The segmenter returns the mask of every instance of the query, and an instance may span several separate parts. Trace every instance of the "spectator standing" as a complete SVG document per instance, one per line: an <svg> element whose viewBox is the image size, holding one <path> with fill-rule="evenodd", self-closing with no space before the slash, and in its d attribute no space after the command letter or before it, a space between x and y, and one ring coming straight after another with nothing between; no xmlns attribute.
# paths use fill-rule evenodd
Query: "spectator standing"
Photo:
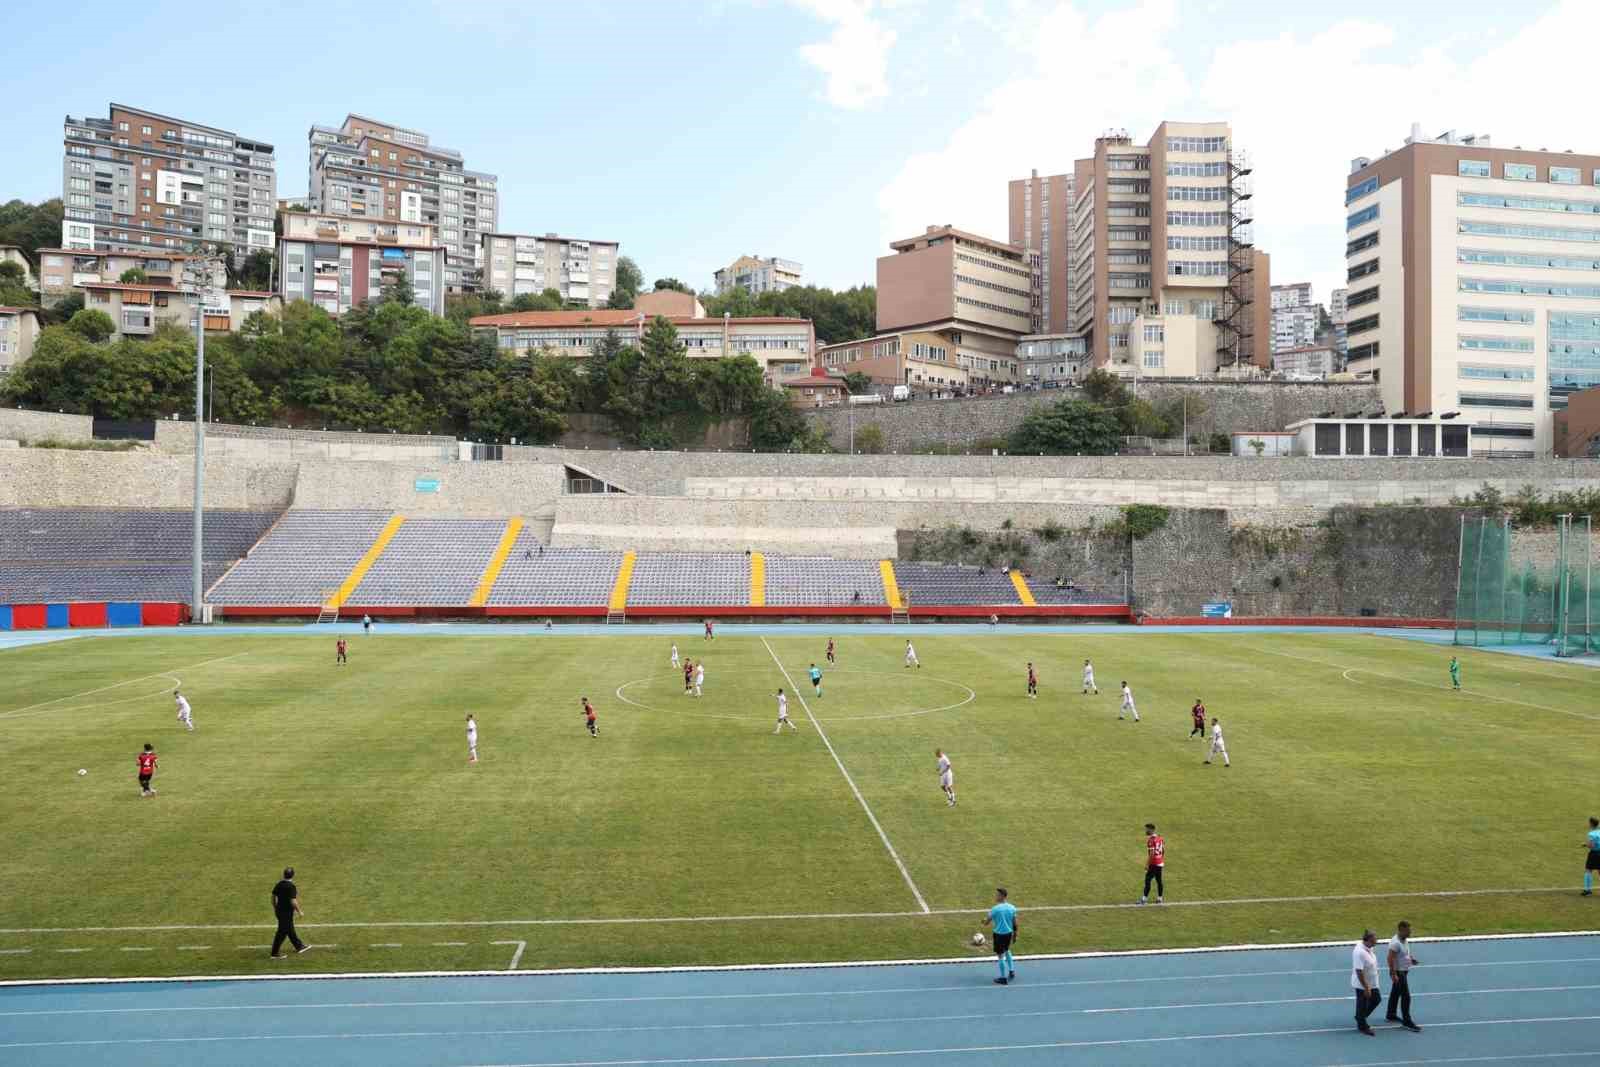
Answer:
<svg viewBox="0 0 1600 1067"><path fill-rule="evenodd" d="M1411 932L1409 921L1401 920L1388 946L1387 963L1391 981L1391 989L1386 1010L1386 1019L1390 1022L1399 1022L1405 1029L1419 1033L1421 1029L1413 1020L1411 1014L1411 995L1408 983L1409 970L1419 962L1411 955L1408 943Z"/></svg>
<svg viewBox="0 0 1600 1067"><path fill-rule="evenodd" d="M272 888L272 901L277 927L271 948L271 958L282 958L281 948L286 939L293 945L296 953L302 953L310 947L298 937L294 924L295 917L303 914L298 898L298 890L293 880L295 873L293 866L283 870L283 878Z"/></svg>
<svg viewBox="0 0 1600 1067"><path fill-rule="evenodd" d="M1376 934L1368 928L1352 950L1352 970L1350 982L1356 999L1355 1020L1358 1031L1367 1036L1375 1036L1375 1032L1366 1020L1382 1001L1382 994L1378 987L1379 977L1377 960L1373 950L1376 942Z"/></svg>
<svg viewBox="0 0 1600 1067"><path fill-rule="evenodd" d="M1590 817L1588 830L1585 841L1587 852L1584 874L1582 896L1592 896L1594 873L1600 870L1600 818Z"/></svg>

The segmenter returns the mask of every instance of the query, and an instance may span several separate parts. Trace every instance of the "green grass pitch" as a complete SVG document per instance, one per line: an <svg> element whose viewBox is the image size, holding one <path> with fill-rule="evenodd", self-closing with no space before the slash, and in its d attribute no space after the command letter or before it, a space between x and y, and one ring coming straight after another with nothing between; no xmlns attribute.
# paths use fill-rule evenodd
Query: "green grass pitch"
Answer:
<svg viewBox="0 0 1600 1067"><path fill-rule="evenodd" d="M1583 833L1595 800L1600 675L1587 668L1462 650L1464 692L1449 690L1449 649L1366 635L1191 634L919 634L920 671L902 667L904 639L842 627L837 667L823 663L825 636L676 636L682 654L706 661L706 695L686 697L664 631L615 637L350 635L350 664L336 667L332 635L87 638L0 652L0 740L5 750L0 977L453 969L535 967L946 957L963 953L997 884L1021 907L1023 953L1349 938L1408 916L1420 934L1596 928L1597 898L1579 898ZM285 864L297 867L312 954L271 962L269 889ZM1145 821L1155 821L1168 842L1167 906L1138 908ZM1222 719L1233 766L1204 766L1205 745L1187 737L1196 696ZM133 755L149 740L161 753L156 798L139 797ZM959 805L947 807L934 774L936 746L953 758ZM813 714L905 868L904 877L817 731ZM197 732L180 728L170 695L177 678L193 703ZM776 689L789 689L797 730L774 736ZM1117 684L1131 682L1143 722L1117 720ZM464 716L479 718L481 762L466 762ZM578 702L586 694L599 709L600 738L587 735ZM1094 659L1101 695L1079 694L1083 658ZM1040 670L1040 699L1025 697L1025 661ZM813 660L826 669L820 700L804 678ZM1394 897L1380 895L1465 890L1475 895Z"/></svg>

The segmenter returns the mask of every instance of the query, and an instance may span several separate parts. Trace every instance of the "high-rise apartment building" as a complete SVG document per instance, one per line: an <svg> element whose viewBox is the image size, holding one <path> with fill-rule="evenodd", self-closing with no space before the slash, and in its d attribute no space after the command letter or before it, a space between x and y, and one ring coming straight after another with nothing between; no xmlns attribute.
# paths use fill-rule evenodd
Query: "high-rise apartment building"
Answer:
<svg viewBox="0 0 1600 1067"><path fill-rule="evenodd" d="M1488 137L1445 133L1427 140L1415 126L1405 145L1376 159L1356 158L1347 181L1348 370L1376 378L1389 411L1459 413L1473 426L1473 453L1547 454L1552 442L1551 412L1564 408L1568 394L1600 383L1600 156L1493 146Z"/></svg>
<svg viewBox="0 0 1600 1067"><path fill-rule="evenodd" d="M1329 316L1332 327L1331 341L1337 353L1339 369L1343 371L1347 358L1347 322L1348 314L1347 301L1349 290L1343 287L1330 291Z"/></svg>
<svg viewBox="0 0 1600 1067"><path fill-rule="evenodd" d="M97 251L193 251L202 245L226 247L238 258L254 250L271 252L274 246L275 160L273 145L224 130L112 102L107 119L65 117L63 175L63 248Z"/></svg>
<svg viewBox="0 0 1600 1067"><path fill-rule="evenodd" d="M1275 354L1310 347L1316 342L1321 313L1321 307L1313 302L1310 282L1275 285L1270 288L1271 325L1271 352Z"/></svg>
<svg viewBox="0 0 1600 1067"><path fill-rule="evenodd" d="M607 305L615 286L619 246L615 241L594 241L562 237L549 233L540 236L494 233L484 233L482 240L482 288L500 293L509 300L524 295L537 295L548 289L556 289L564 302L582 302L593 309Z"/></svg>
<svg viewBox="0 0 1600 1067"><path fill-rule="evenodd" d="M1017 381L1016 342L1032 331L1032 271L1024 248L945 226L928 226L924 234L891 243L892 254L877 260L877 325L879 334L901 333L912 330L941 334L953 365L967 372L968 386L981 389Z"/></svg>
<svg viewBox="0 0 1600 1067"><path fill-rule="evenodd" d="M728 266L714 273L715 292L720 296L736 288L743 288L753 296L768 291L781 291L801 285L802 265L798 262L772 257L741 256Z"/></svg>
<svg viewBox="0 0 1600 1067"><path fill-rule="evenodd" d="M321 214L380 220L392 223L420 223L430 225L447 254L442 278L447 292L474 291L481 287L482 236L498 230L497 176L466 169L460 152L432 145L427 134L350 113L340 127L312 126L309 133L309 208Z"/></svg>
<svg viewBox="0 0 1600 1067"><path fill-rule="evenodd" d="M1147 143L1137 145L1125 131L1113 131L1096 139L1094 156L1076 162L1068 286L1068 330L1086 334L1093 363L1126 375L1188 376L1265 366L1270 357L1267 256L1252 248L1249 167L1234 148L1227 123L1166 123L1161 124Z"/></svg>
<svg viewBox="0 0 1600 1067"><path fill-rule="evenodd" d="M388 221L380 218L364 219L306 212L287 211L282 214L283 232L278 248L279 293L284 301L307 300L336 316L366 302L379 300L385 291L400 286L410 290L414 304L441 316L444 312L444 270L447 250L436 241L432 227L424 223Z"/></svg>
<svg viewBox="0 0 1600 1067"><path fill-rule="evenodd" d="M1032 300L1032 334L1057 334L1068 330L1069 271L1071 254L1072 216L1075 186L1073 173L1040 177L1035 169L1028 178L1010 181L1008 186L1009 242L1025 249L1035 273Z"/></svg>

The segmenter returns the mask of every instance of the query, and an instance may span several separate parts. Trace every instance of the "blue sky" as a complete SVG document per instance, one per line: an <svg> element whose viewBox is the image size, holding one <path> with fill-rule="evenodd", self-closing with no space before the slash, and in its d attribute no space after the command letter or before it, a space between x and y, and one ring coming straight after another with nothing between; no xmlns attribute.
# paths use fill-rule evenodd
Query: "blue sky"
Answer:
<svg viewBox="0 0 1600 1067"><path fill-rule="evenodd" d="M838 287L871 280L887 241L938 222L1005 236L1005 179L1069 168L1103 128L1123 127L1142 140L1161 119L1227 119L1256 162L1257 242L1272 253L1274 281L1313 280L1321 299L1343 276L1343 182L1350 158L1397 147L1415 120L1431 135L1445 129L1492 133L1498 144L1600 151L1588 82L1600 20L1597 0L1457 1L1444 5L1351 0L1289 4L1220 0L935 3L931 0L717 0L702 4L616 0L608 4L484 2L208 4L87 2L36 8L9 23L5 51L13 105L0 113L0 199L59 196L62 116L104 115L112 99L274 142L281 195L305 191L307 127L340 122L351 111L419 129L501 179L502 229L618 240L651 279L669 274L708 288L713 269L746 252L802 261L809 280ZM1133 33L1150 44L1142 50L1120 46Z"/></svg>

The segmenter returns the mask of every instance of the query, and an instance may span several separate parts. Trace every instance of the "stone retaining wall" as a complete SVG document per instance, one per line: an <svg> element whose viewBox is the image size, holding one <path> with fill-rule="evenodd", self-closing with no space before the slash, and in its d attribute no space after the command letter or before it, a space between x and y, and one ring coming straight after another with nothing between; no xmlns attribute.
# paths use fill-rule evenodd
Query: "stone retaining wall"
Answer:
<svg viewBox="0 0 1600 1067"><path fill-rule="evenodd" d="M0 439L36 441L49 439L73 442L86 442L92 440L92 419L88 416L4 408L0 408Z"/></svg>
<svg viewBox="0 0 1600 1067"><path fill-rule="evenodd" d="M295 495L295 505L304 508L365 508L390 509L410 515L477 516L542 515L552 513L562 489L562 469L553 465L441 462L426 464L354 461L302 463Z"/></svg>
<svg viewBox="0 0 1600 1067"><path fill-rule="evenodd" d="M47 507L138 507L159 508L190 507L193 502L193 457L167 456L145 451L123 453L44 449L19 449L0 452L0 506ZM297 469L294 465L241 465L215 459L206 464L206 506L216 508L280 509L289 506L294 497Z"/></svg>

